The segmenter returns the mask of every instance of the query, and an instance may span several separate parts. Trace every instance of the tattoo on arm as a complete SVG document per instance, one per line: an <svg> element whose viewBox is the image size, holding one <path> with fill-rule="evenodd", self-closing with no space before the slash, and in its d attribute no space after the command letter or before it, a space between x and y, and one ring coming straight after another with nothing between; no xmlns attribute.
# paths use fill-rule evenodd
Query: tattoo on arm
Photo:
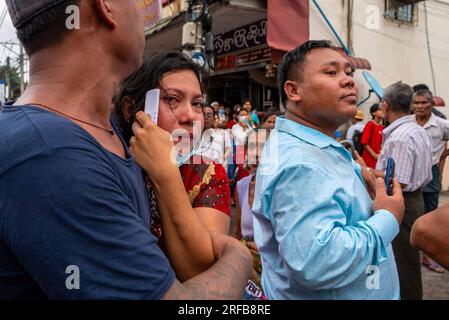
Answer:
<svg viewBox="0 0 449 320"><path fill-rule="evenodd" d="M165 300L225 300L232 299L234 300L243 298L244 289L251 274L252 266L252 259L248 250L242 246L235 246L227 252L209 269L203 273L183 283L181 283L177 280L164 297Z"/></svg>

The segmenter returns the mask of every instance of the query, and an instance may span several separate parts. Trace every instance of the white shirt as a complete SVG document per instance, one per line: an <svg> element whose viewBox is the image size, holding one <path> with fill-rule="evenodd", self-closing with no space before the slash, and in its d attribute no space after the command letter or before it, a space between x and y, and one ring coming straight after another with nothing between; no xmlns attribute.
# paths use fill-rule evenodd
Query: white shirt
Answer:
<svg viewBox="0 0 449 320"><path fill-rule="evenodd" d="M362 121L360 121L353 125L349 127L349 128L346 135L346 140L350 140L353 141L353 137L356 130L363 132L365 125Z"/></svg>
<svg viewBox="0 0 449 320"><path fill-rule="evenodd" d="M200 154L203 156L208 158L213 161L226 167L227 161L226 157L228 152L232 151L232 139L229 132L223 129L211 129L213 128L203 131L200 149Z"/></svg>
<svg viewBox="0 0 449 320"><path fill-rule="evenodd" d="M431 113L430 117L423 127L430 135L432 139L432 145L433 149L432 156L432 165L438 164L440 160L442 154L446 148L446 143L449 139L449 120L443 119ZM412 119L416 122L416 116L411 114Z"/></svg>
<svg viewBox="0 0 449 320"><path fill-rule="evenodd" d="M383 130L384 140L381 153L376 165L376 170L385 170L388 158L392 157L395 162L395 176L401 184L407 185L403 191L410 192L417 190L432 180L432 140L430 134L420 126L409 116L404 116L391 124Z"/></svg>
<svg viewBox="0 0 449 320"><path fill-rule="evenodd" d="M245 144L245 140L248 133L250 129L247 125L243 128L240 124L235 124L232 128L231 132L235 140L236 145L238 145L240 146Z"/></svg>

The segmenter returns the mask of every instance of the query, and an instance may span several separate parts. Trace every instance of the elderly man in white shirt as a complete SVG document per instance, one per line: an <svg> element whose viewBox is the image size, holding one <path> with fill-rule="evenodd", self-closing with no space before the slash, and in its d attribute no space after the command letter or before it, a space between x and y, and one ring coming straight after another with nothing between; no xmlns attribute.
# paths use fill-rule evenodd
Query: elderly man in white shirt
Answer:
<svg viewBox="0 0 449 320"><path fill-rule="evenodd" d="M430 135L432 139L432 145L433 149L432 156L432 181L423 187L424 207L424 214L438 209L439 194L441 187L439 161L449 139L449 121L441 118L432 113L433 105L433 98L432 93L428 90L423 89L415 92L413 100L413 106L414 115L410 116L415 122L426 130ZM431 259L427 255L423 254L422 263L431 270L440 273L444 272L444 269Z"/></svg>
<svg viewBox="0 0 449 320"><path fill-rule="evenodd" d="M413 92L410 86L402 83L396 83L385 89L381 106L385 120L391 123L384 131L384 143L375 170L385 170L388 158L392 157L396 164L395 174L402 186L405 205L404 221L401 225L399 234L393 242L393 246L399 275L401 291L401 298L405 300L422 300L422 287L419 250L412 247L410 243L411 228L418 217L422 214L424 207L422 192L422 187L432 180L432 140L429 133L417 124L409 115L410 107L412 103Z"/></svg>

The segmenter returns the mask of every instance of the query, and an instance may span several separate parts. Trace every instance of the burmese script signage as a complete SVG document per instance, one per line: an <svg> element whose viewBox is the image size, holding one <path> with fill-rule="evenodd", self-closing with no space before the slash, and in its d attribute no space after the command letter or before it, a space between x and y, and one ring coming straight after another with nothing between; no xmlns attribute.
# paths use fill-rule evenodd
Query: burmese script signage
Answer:
<svg viewBox="0 0 449 320"><path fill-rule="evenodd" d="M262 20L257 22L240 27L240 28L223 33L222 34L214 35L214 47L216 55L218 56L232 52L251 48L266 44L267 24L267 20Z"/></svg>

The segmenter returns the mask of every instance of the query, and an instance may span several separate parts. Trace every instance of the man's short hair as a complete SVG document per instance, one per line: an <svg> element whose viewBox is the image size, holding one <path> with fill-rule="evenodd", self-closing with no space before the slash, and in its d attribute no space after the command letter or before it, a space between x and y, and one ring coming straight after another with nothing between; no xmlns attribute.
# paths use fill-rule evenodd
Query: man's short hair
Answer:
<svg viewBox="0 0 449 320"><path fill-rule="evenodd" d="M430 90L426 89L420 89L415 92L413 96L413 100L417 97L426 97L429 102L433 104L433 96Z"/></svg>
<svg viewBox="0 0 449 320"><path fill-rule="evenodd" d="M284 55L283 59L279 67L278 74L279 86L279 90L281 98L282 103L285 108L288 99L284 89L285 83L289 80L303 81L304 63L306 59L306 55L310 52L315 49L320 49L325 48L329 49L336 50L335 46L331 41L325 40L312 40L306 42L300 46Z"/></svg>
<svg viewBox="0 0 449 320"><path fill-rule="evenodd" d="M425 84L417 84L413 86L413 91L416 92L420 90L429 90L430 92L430 88Z"/></svg>
<svg viewBox="0 0 449 320"><path fill-rule="evenodd" d="M413 92L412 88L408 85L402 82L398 82L388 87L384 90L384 94L383 98L389 105L393 112L399 112L409 114L411 106L413 97Z"/></svg>
<svg viewBox="0 0 449 320"><path fill-rule="evenodd" d="M28 55L30 55L42 49L56 44L63 40L71 31L66 26L66 20L68 16L65 9L69 6L74 5L79 7L81 0L66 0L40 13L24 24L18 27L17 32L17 36L22 43Z"/></svg>

